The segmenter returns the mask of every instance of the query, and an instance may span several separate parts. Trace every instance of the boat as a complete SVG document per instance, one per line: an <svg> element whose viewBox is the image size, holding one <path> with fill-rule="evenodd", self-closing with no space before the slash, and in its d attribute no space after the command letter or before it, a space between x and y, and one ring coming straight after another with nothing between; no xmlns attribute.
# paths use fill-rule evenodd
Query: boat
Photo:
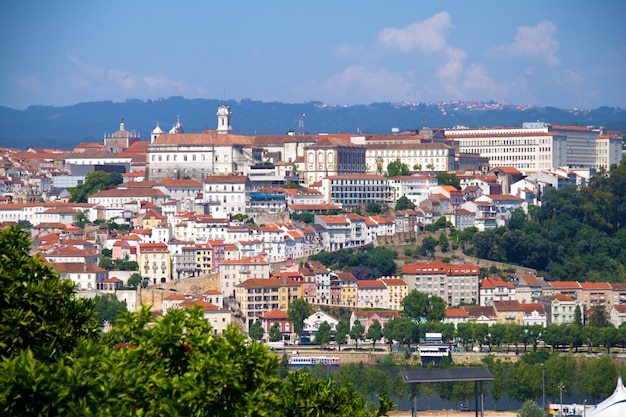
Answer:
<svg viewBox="0 0 626 417"><path fill-rule="evenodd" d="M443 357L450 357L451 353L451 345L443 342L442 333L426 333L425 338L418 347L418 351L423 365L432 362L439 363Z"/></svg>
<svg viewBox="0 0 626 417"><path fill-rule="evenodd" d="M340 361L339 357L315 356L301 356L293 355L289 357L289 366L314 366L320 364L326 366L339 366Z"/></svg>

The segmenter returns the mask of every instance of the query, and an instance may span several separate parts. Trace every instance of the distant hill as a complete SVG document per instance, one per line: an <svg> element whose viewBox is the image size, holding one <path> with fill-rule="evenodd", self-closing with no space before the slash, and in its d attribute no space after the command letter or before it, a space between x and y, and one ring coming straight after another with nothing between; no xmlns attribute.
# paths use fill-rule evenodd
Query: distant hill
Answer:
<svg viewBox="0 0 626 417"><path fill-rule="evenodd" d="M132 99L119 103L109 101L82 103L66 107L32 106L22 111L0 106L0 147L52 147L69 149L81 141L102 141L105 134L111 134L119 129L119 124L124 118L126 129L140 134L143 140L149 140L150 133L158 122L163 131L168 131L180 117L186 133L200 132L207 128L217 128L216 109L221 104L231 105L233 113L232 124L235 134L281 134L299 129L299 114L305 114L304 125L306 133L357 133L388 134L393 127L402 131L419 129L423 127L446 128L462 125L472 127L518 126L527 121L543 121L555 124L605 127L626 132L626 109L603 107L594 110L562 109L550 107L500 105L496 103L461 103L407 104L381 103L350 106L331 106L318 102L294 104L246 100L225 102L213 99L186 99L179 96L166 99L144 101Z"/></svg>

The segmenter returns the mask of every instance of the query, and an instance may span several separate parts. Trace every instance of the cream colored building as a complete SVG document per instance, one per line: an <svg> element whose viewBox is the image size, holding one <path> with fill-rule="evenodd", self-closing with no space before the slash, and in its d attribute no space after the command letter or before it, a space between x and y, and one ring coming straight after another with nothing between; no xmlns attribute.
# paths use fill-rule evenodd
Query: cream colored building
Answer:
<svg viewBox="0 0 626 417"><path fill-rule="evenodd" d="M455 158L454 148L448 145L441 143L422 143L408 144L404 143L396 144L389 141L379 141L375 143L368 143L366 146L366 164L368 173L385 173L389 164L399 159L400 161L408 166L409 170L418 171L432 171L445 172L454 170Z"/></svg>
<svg viewBox="0 0 626 417"><path fill-rule="evenodd" d="M365 153L366 153L365 146L353 144L343 139L320 135L318 142L304 146L305 159L304 164L305 170L304 179L307 187L329 176L334 176L352 174L360 174L364 173L366 168Z"/></svg>
<svg viewBox="0 0 626 417"><path fill-rule="evenodd" d="M611 164L619 164L622 158L621 146L622 136L616 132L607 132L603 129L598 129L576 126L560 126L542 122L531 122L515 128L499 128L477 129L458 128L445 131L445 137L456 145L460 153L478 154L489 159L490 166L514 167L526 174L543 171L562 166L601 168L608 169Z"/></svg>
<svg viewBox="0 0 626 417"><path fill-rule="evenodd" d="M143 243L138 245L138 261L140 272L144 280L148 280L150 284L164 283L170 281L172 275L171 272L171 260L169 248L165 243Z"/></svg>
<svg viewBox="0 0 626 417"><path fill-rule="evenodd" d="M478 303L479 291L479 278L480 272L478 266L467 264L460 264L446 263L436 260L432 261L423 261L402 265L402 278L408 285L408 292L415 290L443 298L449 308L462 303L474 304Z"/></svg>
<svg viewBox="0 0 626 417"><path fill-rule="evenodd" d="M302 284L286 279L264 278L266 279L252 278L244 281L236 285L236 290L235 297L245 318L248 328L262 314L270 311L274 309L279 309L283 311L287 311L293 300L303 297L303 288Z"/></svg>
<svg viewBox="0 0 626 417"><path fill-rule="evenodd" d="M398 277L385 277L378 279L383 282L387 288L388 300L387 305L389 309L396 310L402 310L402 306L401 302L408 294L408 286L406 282L402 279Z"/></svg>
<svg viewBox="0 0 626 417"><path fill-rule="evenodd" d="M261 256L254 256L252 257L245 257L240 260L224 260L221 264L219 269L220 275L220 285L222 293L226 296L232 296L236 294L236 286L241 283L249 279L269 279L271 272L271 265Z"/></svg>

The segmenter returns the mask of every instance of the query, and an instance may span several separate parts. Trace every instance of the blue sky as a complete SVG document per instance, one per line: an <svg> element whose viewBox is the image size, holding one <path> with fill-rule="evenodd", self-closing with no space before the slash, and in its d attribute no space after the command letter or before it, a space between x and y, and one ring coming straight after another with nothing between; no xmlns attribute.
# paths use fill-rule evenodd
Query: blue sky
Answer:
<svg viewBox="0 0 626 417"><path fill-rule="evenodd" d="M420 102L464 100L586 108L605 105L626 108L626 1L553 0L499 1L367 1L152 1L57 1L3 0L0 6L0 105L21 109L34 104L63 106L89 101L166 98L171 97L297 102L318 101L330 104L365 104L375 102Z"/></svg>

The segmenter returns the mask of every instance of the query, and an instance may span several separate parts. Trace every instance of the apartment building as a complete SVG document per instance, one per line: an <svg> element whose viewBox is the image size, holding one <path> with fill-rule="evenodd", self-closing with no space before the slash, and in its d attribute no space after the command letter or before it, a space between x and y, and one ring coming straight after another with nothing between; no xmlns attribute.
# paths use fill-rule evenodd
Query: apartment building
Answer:
<svg viewBox="0 0 626 417"><path fill-rule="evenodd" d="M279 309L283 311L287 311L294 300L303 296L302 284L283 279L267 278L262 279L256 278L250 278L240 283L235 286L235 297L245 318L248 328L260 316L275 309Z"/></svg>
<svg viewBox="0 0 626 417"><path fill-rule="evenodd" d="M496 301L516 300L516 287L510 282L505 282L502 278L495 276L485 278L480 281L480 305L485 306L492 305Z"/></svg>
<svg viewBox="0 0 626 417"><path fill-rule="evenodd" d="M386 178L382 176L373 174L353 174L351 175L325 176L322 180L321 192L324 193L326 201L340 206L345 209L354 209L367 206L370 202L384 205L394 203L393 197L394 193Z"/></svg>
<svg viewBox="0 0 626 417"><path fill-rule="evenodd" d="M368 168L367 173L381 173L387 170L387 166L398 159L412 170L416 171L427 170L445 172L454 170L455 158L455 152L453 147L442 143L394 143L394 138L392 137L387 140L368 141L366 145L366 164Z"/></svg>
<svg viewBox="0 0 626 417"><path fill-rule="evenodd" d="M261 256L255 256L253 257L245 257L239 260L224 260L219 268L220 278L220 285L222 293L226 296L236 296L236 286L241 283L249 279L269 279L271 272L271 265Z"/></svg>
<svg viewBox="0 0 626 417"><path fill-rule="evenodd" d="M443 298L449 307L455 306L461 303L477 303L479 296L479 267L474 265L445 263L440 261L434 260L435 261L419 262L402 265L402 278L407 283L409 292L415 290Z"/></svg>
<svg viewBox="0 0 626 417"><path fill-rule="evenodd" d="M171 258L170 251L167 244L163 243L139 243L137 252L139 266L143 279L148 281L153 284L169 282L172 276L171 267Z"/></svg>
<svg viewBox="0 0 626 417"><path fill-rule="evenodd" d="M212 213L221 212L232 214L241 213L246 213L250 190L250 181L247 176L241 175L213 175L205 178L203 185L203 202L206 206L206 212Z"/></svg>

